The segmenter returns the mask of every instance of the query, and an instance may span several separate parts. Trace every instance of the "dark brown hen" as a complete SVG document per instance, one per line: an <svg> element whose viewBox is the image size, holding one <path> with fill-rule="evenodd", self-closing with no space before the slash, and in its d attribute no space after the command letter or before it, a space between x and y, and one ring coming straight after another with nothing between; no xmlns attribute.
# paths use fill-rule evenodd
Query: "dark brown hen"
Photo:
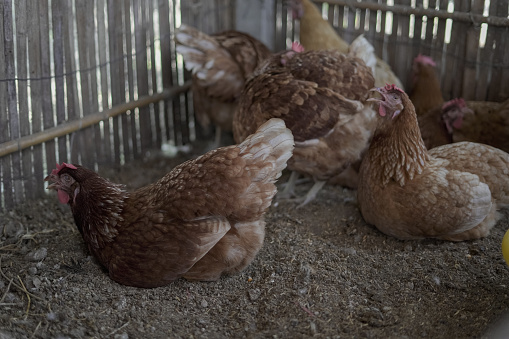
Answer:
<svg viewBox="0 0 509 339"><path fill-rule="evenodd" d="M292 50L279 53L266 60L247 81L234 116L233 132L236 142L242 141L259 126L269 119L274 117L283 119L294 136L296 144L293 157L288 161L288 166L293 172L284 194L291 194L296 177L295 173L305 174L313 177L315 184L302 200L301 206L312 200L327 180L340 173L361 158L362 152L366 149L376 121L374 112L367 100L370 87L375 83L370 68L360 59L333 50L301 52Z"/></svg>
<svg viewBox="0 0 509 339"><path fill-rule="evenodd" d="M263 216L277 190L274 184L292 154L293 144L292 134L280 119L271 119L241 144L213 150L198 158L179 165L157 182L129 193L120 185L114 184L90 170L77 165L64 164L56 168L45 180L52 182L48 187L57 190L60 202L69 204L76 223L90 251L109 272L110 278L122 284L147 288L164 285L180 277L195 280L216 280L223 274L235 273L245 268L254 258L263 243L265 222Z"/></svg>
<svg viewBox="0 0 509 339"><path fill-rule="evenodd" d="M182 24L175 34L176 50L183 56L186 68L193 73L192 83L193 103L196 117L201 126L207 128L211 122L216 126L216 147L219 146L221 131L231 132L233 116L241 91L247 78L272 52L261 42L248 34L237 31L231 30L208 35L190 26Z"/></svg>

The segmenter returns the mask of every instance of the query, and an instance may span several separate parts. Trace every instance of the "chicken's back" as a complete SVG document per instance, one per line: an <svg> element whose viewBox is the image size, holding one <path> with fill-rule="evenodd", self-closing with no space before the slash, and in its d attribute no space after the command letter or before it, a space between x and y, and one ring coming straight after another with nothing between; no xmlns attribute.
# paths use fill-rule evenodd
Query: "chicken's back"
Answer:
<svg viewBox="0 0 509 339"><path fill-rule="evenodd" d="M236 221L246 221L259 218L268 206L276 190L274 183L286 166L286 161L291 157L293 149L293 136L280 119L274 119L261 126L257 132L250 136L242 144L224 147L211 151L195 159L187 161L179 165L157 182L141 189L135 193L145 196L150 196L155 200L160 201L160 208L179 219L191 219L206 215L220 215Z"/></svg>
<svg viewBox="0 0 509 339"><path fill-rule="evenodd" d="M509 100L502 103L494 102L469 101L465 102L469 110L464 113L460 128L454 128L452 134L452 138L454 142L467 141L482 143L498 148L509 153Z"/></svg>
<svg viewBox="0 0 509 339"><path fill-rule="evenodd" d="M440 159L447 159L446 169L457 170L468 172L479 176L480 180L488 185L492 195L500 206L509 205L509 154L497 148L482 144L470 142L459 142L445 145L429 150L429 154L434 157ZM461 181L454 184L461 185Z"/></svg>
<svg viewBox="0 0 509 339"><path fill-rule="evenodd" d="M374 225L383 232L400 239L417 239L432 237L453 240L463 240L448 237L452 235L467 232L471 232L468 237L477 238L487 235L494 222L472 231L478 225L492 213L492 199L488 185L482 182L477 175L459 170L446 168L447 160L431 158L422 172L403 186L393 181L383 184L379 179L379 168L373 158L373 153L368 153L361 166L359 177L358 198L360 210L366 222Z"/></svg>

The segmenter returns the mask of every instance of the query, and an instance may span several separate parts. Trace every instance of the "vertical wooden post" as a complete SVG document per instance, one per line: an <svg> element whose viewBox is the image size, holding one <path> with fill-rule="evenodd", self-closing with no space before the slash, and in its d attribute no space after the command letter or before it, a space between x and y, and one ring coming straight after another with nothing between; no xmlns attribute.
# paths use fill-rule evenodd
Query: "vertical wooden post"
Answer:
<svg viewBox="0 0 509 339"><path fill-rule="evenodd" d="M276 10L275 0L260 0L256 1L248 0L236 0L236 29L240 31L249 33L264 43L269 49L274 50L276 46L275 39L275 23L276 17L275 8Z"/></svg>

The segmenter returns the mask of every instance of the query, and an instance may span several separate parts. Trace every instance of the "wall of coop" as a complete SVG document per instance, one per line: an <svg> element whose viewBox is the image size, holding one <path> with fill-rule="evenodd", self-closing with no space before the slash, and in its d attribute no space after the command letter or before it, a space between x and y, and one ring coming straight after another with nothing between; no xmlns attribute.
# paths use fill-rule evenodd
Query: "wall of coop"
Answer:
<svg viewBox="0 0 509 339"><path fill-rule="evenodd" d="M207 0L143 1L139 0L70 2L63 0L8 0L0 3L1 26L0 37L0 95L0 209L10 209L27 199L45 196L43 178L56 162L74 162L98 170L106 166L119 166L159 149L174 151L201 136L195 125L188 83L189 74L184 71L182 57L176 53L172 36L174 29L184 22L209 33L234 28L251 34L275 51L284 49L299 38L299 23L294 21L283 0ZM411 84L409 69L414 56L420 53L431 55L437 62L445 99L462 96L468 99L500 101L509 97L509 3L505 0L376 0L370 1L332 0L326 3L316 2L325 18L348 43L362 32L374 46L377 54L388 62L407 87Z"/></svg>

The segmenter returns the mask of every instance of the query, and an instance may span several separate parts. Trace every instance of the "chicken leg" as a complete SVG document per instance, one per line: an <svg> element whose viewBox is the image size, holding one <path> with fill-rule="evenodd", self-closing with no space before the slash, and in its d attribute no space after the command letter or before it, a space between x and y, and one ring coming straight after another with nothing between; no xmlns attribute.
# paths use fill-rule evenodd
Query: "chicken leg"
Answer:
<svg viewBox="0 0 509 339"><path fill-rule="evenodd" d="M317 194L322 188L326 182L327 181L315 180L315 183L304 197L297 199L297 201L304 201L298 205L297 208L300 208L304 206L311 201L314 200Z"/></svg>
<svg viewBox="0 0 509 339"><path fill-rule="evenodd" d="M278 199L284 199L295 202L300 203L297 208L303 207L311 201L315 199L316 195L321 189L326 182L327 181L320 181L315 179L315 183L304 197L290 199L295 196L294 190L297 183L299 177L299 173L293 170L284 190L278 195Z"/></svg>

